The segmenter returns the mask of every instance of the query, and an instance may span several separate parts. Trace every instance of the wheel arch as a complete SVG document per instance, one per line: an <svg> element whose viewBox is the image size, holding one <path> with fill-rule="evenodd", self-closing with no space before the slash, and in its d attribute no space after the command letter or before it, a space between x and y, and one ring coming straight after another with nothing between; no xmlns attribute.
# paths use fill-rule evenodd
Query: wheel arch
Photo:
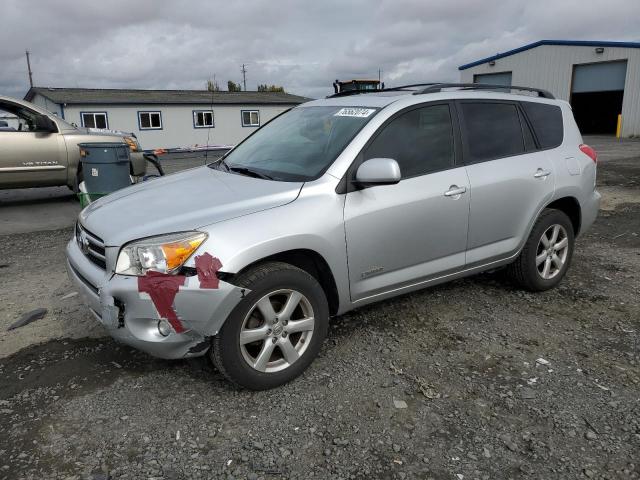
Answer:
<svg viewBox="0 0 640 480"><path fill-rule="evenodd" d="M574 196L565 196L554 200L544 208L551 209L555 209L561 211L567 215L571 221L574 231L574 235L577 237L580 231L582 220L582 215L580 203Z"/></svg>
<svg viewBox="0 0 640 480"><path fill-rule="evenodd" d="M243 267L235 273L219 272L218 275L222 281L233 284L234 277L248 270L266 262L276 261L286 263L292 265L305 271L315 278L320 284L327 298L329 309L331 315L336 315L339 310L340 304L340 297L336 281L333 273L328 263L322 255L314 250L306 248L300 248L283 251L269 255L253 261Z"/></svg>
<svg viewBox="0 0 640 480"><path fill-rule="evenodd" d="M563 212L568 216L572 224L574 231L574 237L578 237L582 224L582 211L580 203L576 197L570 192L566 192L567 194L560 197L552 199L548 204L541 203L537 214L531 218L526 230L520 241L518 248L511 252L505 260L514 261L521 252L533 230L537 221L546 209L555 209Z"/></svg>
<svg viewBox="0 0 640 480"><path fill-rule="evenodd" d="M78 183L79 176L82 172L82 163L80 159L79 149L76 144L76 148L78 152L76 156L75 152L70 152L67 147L67 184L70 188L74 188Z"/></svg>

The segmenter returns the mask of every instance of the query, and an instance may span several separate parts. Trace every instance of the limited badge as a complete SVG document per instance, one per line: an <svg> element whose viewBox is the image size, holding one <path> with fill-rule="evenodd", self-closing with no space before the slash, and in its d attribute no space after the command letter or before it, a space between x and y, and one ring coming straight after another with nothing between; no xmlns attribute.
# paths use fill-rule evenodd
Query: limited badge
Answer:
<svg viewBox="0 0 640 480"><path fill-rule="evenodd" d="M96 168L92 168L91 171L91 175L95 177L99 176L98 175L98 169Z"/></svg>

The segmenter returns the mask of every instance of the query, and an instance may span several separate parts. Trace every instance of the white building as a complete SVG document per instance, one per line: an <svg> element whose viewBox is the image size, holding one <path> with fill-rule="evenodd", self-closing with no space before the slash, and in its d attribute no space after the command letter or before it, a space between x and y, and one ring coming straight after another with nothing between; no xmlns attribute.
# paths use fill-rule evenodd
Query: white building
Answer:
<svg viewBox="0 0 640 480"><path fill-rule="evenodd" d="M110 89L57 88L33 87L27 92L25 99L50 111L70 122L82 127L107 128L135 133L144 149L183 147L198 145L235 145L260 126L282 112L310 99L290 94L275 92L218 92L183 90L144 90Z"/></svg>
<svg viewBox="0 0 640 480"><path fill-rule="evenodd" d="M459 67L461 82L468 83L473 82L533 87L548 90L557 98L566 100L571 103L577 122L583 133L615 134L619 114L622 123L621 136L640 136L640 42L542 40L522 47L475 61Z"/></svg>

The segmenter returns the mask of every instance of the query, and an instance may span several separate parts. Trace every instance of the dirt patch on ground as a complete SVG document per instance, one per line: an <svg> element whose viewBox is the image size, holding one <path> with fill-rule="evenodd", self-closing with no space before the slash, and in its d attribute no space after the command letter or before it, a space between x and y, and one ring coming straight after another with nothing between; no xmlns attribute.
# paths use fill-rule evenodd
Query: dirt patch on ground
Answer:
<svg viewBox="0 0 640 480"><path fill-rule="evenodd" d="M624 187L636 189L640 188L640 175L638 171L638 164L640 157L636 158L598 164L598 186L611 186Z"/></svg>
<svg viewBox="0 0 640 480"><path fill-rule="evenodd" d="M87 309L75 291L66 274L64 253L66 244L72 236L72 228L57 231L37 232L27 234L0 236L0 244L4 253L0 275L2 279L0 291L0 358L5 357L31 345L59 338L73 338L100 337L106 334L104 329L87 313ZM18 329L7 331L8 327L19 319L21 315L38 308L47 308L47 313L44 318Z"/></svg>
<svg viewBox="0 0 640 480"><path fill-rule="evenodd" d="M640 197L638 194L638 189L619 187L602 186L598 189L602 195L602 200L600 209L606 211L612 211L624 204L640 203Z"/></svg>
<svg viewBox="0 0 640 480"><path fill-rule="evenodd" d="M500 272L464 279L357 310L335 320L320 356L300 379L280 389L257 393L234 389L204 360L164 362L104 339L53 342L30 348L0 361L0 478L149 478L354 479L639 478L640 434L640 206L638 189L632 202L611 202L588 233L580 237L571 270L558 289L535 295L512 288ZM50 299L58 326L90 320L89 314L76 311L78 304L54 303L68 291L60 265L48 266L42 249L31 257L32 271L17 254L9 259L14 276L26 269L25 278L37 293L26 297L16 282L1 301L14 301L12 316ZM599 167L604 178L640 177L640 167L615 174L615 161ZM38 286L53 276L59 283L49 287L49 296ZM628 181L621 190L631 195L635 187ZM69 232L59 232L60 244Z"/></svg>

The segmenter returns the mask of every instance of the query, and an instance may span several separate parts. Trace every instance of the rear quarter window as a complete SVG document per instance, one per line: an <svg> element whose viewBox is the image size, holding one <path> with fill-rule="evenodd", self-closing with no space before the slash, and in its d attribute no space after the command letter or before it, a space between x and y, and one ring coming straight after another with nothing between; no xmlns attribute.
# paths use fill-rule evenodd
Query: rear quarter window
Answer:
<svg viewBox="0 0 640 480"><path fill-rule="evenodd" d="M522 102L522 106L532 126L541 149L545 149L558 147L563 142L563 121L561 108L555 105L530 102Z"/></svg>

